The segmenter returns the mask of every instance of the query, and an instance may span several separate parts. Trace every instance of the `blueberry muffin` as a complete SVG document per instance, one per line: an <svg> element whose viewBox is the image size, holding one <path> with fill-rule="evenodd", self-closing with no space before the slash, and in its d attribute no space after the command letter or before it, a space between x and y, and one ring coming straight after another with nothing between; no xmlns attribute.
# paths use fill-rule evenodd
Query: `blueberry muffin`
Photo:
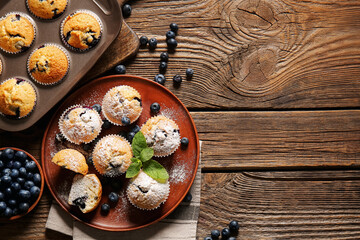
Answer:
<svg viewBox="0 0 360 240"><path fill-rule="evenodd" d="M102 125L103 123L100 116L97 111L90 108L84 107L76 105L67 109L62 115L59 120L59 128L63 136L69 141L76 144L84 143L88 143L94 140L98 136L101 131Z"/></svg>
<svg viewBox="0 0 360 240"><path fill-rule="evenodd" d="M32 44L35 38L35 29L34 24L30 17L22 13L11 13L0 19L0 48L4 51L8 53L17 53L22 52L28 49Z"/></svg>
<svg viewBox="0 0 360 240"><path fill-rule="evenodd" d="M66 17L62 23L61 30L61 36L64 43L75 50L85 51L92 48L97 45L100 40L102 31L102 26L100 21L98 17L94 14L88 11L79 11Z"/></svg>
<svg viewBox="0 0 360 240"><path fill-rule="evenodd" d="M66 75L68 71L69 67L69 60L67 55L63 49L55 45L47 44L40 47L32 53L28 60L27 66L28 72L32 79L37 82L44 85L49 85L57 83L63 79Z"/></svg>
<svg viewBox="0 0 360 240"><path fill-rule="evenodd" d="M88 166L86 162L86 160L83 154L82 155L79 151L72 149L63 149L55 154L53 158L52 157L52 162L59 166L81 174L86 175L88 172Z"/></svg>
<svg viewBox="0 0 360 240"><path fill-rule="evenodd" d="M149 147L153 148L154 152L154 156L160 157L169 155L175 152L180 144L180 133L178 125L172 120L162 115L150 118L142 127L140 131L144 134L147 143Z"/></svg>
<svg viewBox="0 0 360 240"><path fill-rule="evenodd" d="M138 91L131 87L126 85L122 85L113 88L108 91L104 97L102 104L102 112L106 119L107 119L112 123L116 125L122 126L127 125L136 121L139 117L142 111L142 103L141 96ZM126 119L127 123L123 121Z"/></svg>
<svg viewBox="0 0 360 240"><path fill-rule="evenodd" d="M95 174L91 174L85 175L78 174L74 177L68 200L68 204L76 206L84 213L92 212L99 204L101 199L102 193L102 186L100 181Z"/></svg>
<svg viewBox="0 0 360 240"><path fill-rule="evenodd" d="M100 139L94 148L92 155L93 163L97 171L101 174L105 176L112 177L120 175L126 172L131 163L131 159L133 155L130 143L122 137L117 135L109 135Z"/></svg>
<svg viewBox="0 0 360 240"><path fill-rule="evenodd" d="M164 183L160 183L153 179L141 170L138 175L131 179L127 189L127 196L130 202L136 207L140 209L147 210L152 210L157 208L163 203L167 200L170 190L170 186L168 180Z"/></svg>
<svg viewBox="0 0 360 240"><path fill-rule="evenodd" d="M7 80L0 85L0 112L5 115L9 117L21 118L25 117L30 114L35 106L36 102L36 93L34 87L27 81L23 79L17 78L13 78Z"/></svg>
<svg viewBox="0 0 360 240"><path fill-rule="evenodd" d="M29 10L32 14L39 18L44 19L54 19L60 16L65 10L67 6L68 1L66 0L26 0L26 3Z"/></svg>

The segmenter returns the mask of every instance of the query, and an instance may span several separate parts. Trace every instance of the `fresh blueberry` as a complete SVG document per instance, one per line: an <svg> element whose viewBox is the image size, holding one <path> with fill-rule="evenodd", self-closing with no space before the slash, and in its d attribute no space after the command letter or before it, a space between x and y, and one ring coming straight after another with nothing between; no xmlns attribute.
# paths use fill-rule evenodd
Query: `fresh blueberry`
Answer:
<svg viewBox="0 0 360 240"><path fill-rule="evenodd" d="M183 200L185 202L191 202L192 198L192 195L189 191Z"/></svg>
<svg viewBox="0 0 360 240"><path fill-rule="evenodd" d="M173 78L174 85L175 84L181 84L182 80L182 77L179 75L175 75Z"/></svg>
<svg viewBox="0 0 360 240"><path fill-rule="evenodd" d="M1 149L0 154L0 161L3 157L3 151Z"/></svg>
<svg viewBox="0 0 360 240"><path fill-rule="evenodd" d="M124 126L126 126L130 125L130 119L129 118L124 116L125 117L122 117L121 121Z"/></svg>
<svg viewBox="0 0 360 240"><path fill-rule="evenodd" d="M233 220L229 223L229 227L230 231L235 232L237 232L239 229L239 223L237 221Z"/></svg>
<svg viewBox="0 0 360 240"><path fill-rule="evenodd" d="M1 201L3 202L0 202L0 213L2 213L6 210L7 206L5 202Z"/></svg>
<svg viewBox="0 0 360 240"><path fill-rule="evenodd" d="M189 143L189 142L188 138L184 137L183 137L180 142L182 143L180 144L184 147L187 147Z"/></svg>
<svg viewBox="0 0 360 240"><path fill-rule="evenodd" d="M167 39L167 45L169 49L175 49L176 48L178 44L176 40L177 39L171 38L169 39Z"/></svg>
<svg viewBox="0 0 360 240"><path fill-rule="evenodd" d="M227 228L225 228L221 231L222 239L228 239L230 236L230 230Z"/></svg>
<svg viewBox="0 0 360 240"><path fill-rule="evenodd" d="M7 218L11 218L9 217L13 216L13 212L11 208L7 207L3 213L3 216Z"/></svg>
<svg viewBox="0 0 360 240"><path fill-rule="evenodd" d="M37 169L37 166L35 162L33 161L28 161L30 162L26 163L25 168L27 171L33 171Z"/></svg>
<svg viewBox="0 0 360 240"><path fill-rule="evenodd" d="M0 192L0 201L4 200L5 196L3 192Z"/></svg>
<svg viewBox="0 0 360 240"><path fill-rule="evenodd" d="M64 136L60 133L58 133L55 135L55 139L57 142L61 142L65 140Z"/></svg>
<svg viewBox="0 0 360 240"><path fill-rule="evenodd" d="M113 192L111 192L108 196L110 202L115 203L119 200L119 197L117 193Z"/></svg>
<svg viewBox="0 0 360 240"><path fill-rule="evenodd" d="M32 181L33 179L34 174L32 172L28 172L26 178L28 180Z"/></svg>
<svg viewBox="0 0 360 240"><path fill-rule="evenodd" d="M11 188L9 187L4 189L4 193L7 198L11 197L13 194L13 192Z"/></svg>
<svg viewBox="0 0 360 240"><path fill-rule="evenodd" d="M21 199L22 197L22 200L26 200L30 199L31 195L30 191L22 189L18 192L20 193L18 194Z"/></svg>
<svg viewBox="0 0 360 240"><path fill-rule="evenodd" d="M21 185L24 185L25 181L25 179L21 177L19 177L15 180Z"/></svg>
<svg viewBox="0 0 360 240"><path fill-rule="evenodd" d="M15 161L13 164L13 168L16 169L17 169L21 168L22 164L18 161Z"/></svg>
<svg viewBox="0 0 360 240"><path fill-rule="evenodd" d="M22 203L20 203L19 206L19 210L22 212L27 212L29 208L30 207L28 203L24 202Z"/></svg>
<svg viewBox="0 0 360 240"><path fill-rule="evenodd" d="M84 152L85 151L89 151L91 148L91 144L84 144L83 147Z"/></svg>
<svg viewBox="0 0 360 240"><path fill-rule="evenodd" d="M17 205L17 201L14 199L10 199L6 202L8 202L8 206L12 208L13 208Z"/></svg>
<svg viewBox="0 0 360 240"><path fill-rule="evenodd" d="M108 204L105 203L101 205L101 209L102 213L107 214L109 213L110 209L110 208L109 204Z"/></svg>
<svg viewBox="0 0 360 240"><path fill-rule="evenodd" d="M8 175L10 175L11 171L11 169L9 168L5 168L4 170L3 168L2 174L3 176Z"/></svg>
<svg viewBox="0 0 360 240"><path fill-rule="evenodd" d="M13 210L13 216L15 216L19 214L20 213L19 209L15 207L16 208L11 209Z"/></svg>
<svg viewBox="0 0 360 240"><path fill-rule="evenodd" d="M21 185L17 182L12 182L11 185L11 189L15 192L17 192L21 190Z"/></svg>
<svg viewBox="0 0 360 240"><path fill-rule="evenodd" d="M4 164L2 160L0 160L0 168L1 170L4 166Z"/></svg>
<svg viewBox="0 0 360 240"><path fill-rule="evenodd" d="M173 32L177 33L178 29L178 25L176 23L172 23L170 24L170 28Z"/></svg>
<svg viewBox="0 0 360 240"><path fill-rule="evenodd" d="M125 74L126 72L126 67L125 66L120 64L121 65L117 65L114 70L115 70L115 73L120 74Z"/></svg>
<svg viewBox="0 0 360 240"><path fill-rule="evenodd" d="M204 238L204 240L213 240L212 237L207 236L207 237Z"/></svg>
<svg viewBox="0 0 360 240"><path fill-rule="evenodd" d="M212 230L211 233L211 237L214 239L218 239L220 236L220 231L218 230Z"/></svg>
<svg viewBox="0 0 360 240"><path fill-rule="evenodd" d="M27 156L25 152L21 151L17 151L15 154L15 159L21 162L24 162L26 160Z"/></svg>
<svg viewBox="0 0 360 240"><path fill-rule="evenodd" d="M136 133L140 131L140 127L137 125L136 125L130 130L135 133Z"/></svg>
<svg viewBox="0 0 360 240"><path fill-rule="evenodd" d="M160 54L160 58L162 62L168 62L169 58L169 56L167 52L163 52Z"/></svg>
<svg viewBox="0 0 360 240"><path fill-rule="evenodd" d="M232 237L228 238L228 240L236 240L236 238L235 237Z"/></svg>
<svg viewBox="0 0 360 240"><path fill-rule="evenodd" d="M149 48L153 50L157 47L157 39L155 38L151 38L149 41Z"/></svg>
<svg viewBox="0 0 360 240"><path fill-rule="evenodd" d="M158 74L154 77L154 81L162 85L164 85L166 80L165 76L162 74Z"/></svg>
<svg viewBox="0 0 360 240"><path fill-rule="evenodd" d="M131 133L130 131L127 135L127 139L129 142L133 142L132 141L136 133L131 131Z"/></svg>
<svg viewBox="0 0 360 240"><path fill-rule="evenodd" d="M194 73L193 69L189 68L187 69L186 70L186 75L188 79L192 78L194 74Z"/></svg>
<svg viewBox="0 0 360 240"><path fill-rule="evenodd" d="M152 113L158 113L160 110L160 104L156 102L155 102L151 104L150 109Z"/></svg>
<svg viewBox="0 0 360 240"><path fill-rule="evenodd" d="M35 185L40 186L41 182L41 175L39 173L35 173L33 177L33 181Z"/></svg>
<svg viewBox="0 0 360 240"><path fill-rule="evenodd" d="M24 187L26 190L30 190L33 186L35 186L34 182L28 180L28 181L25 182Z"/></svg>
<svg viewBox="0 0 360 240"><path fill-rule="evenodd" d="M131 15L132 9L130 5L128 4L124 4L123 8L122 9L122 13L125 18L129 17Z"/></svg>
<svg viewBox="0 0 360 240"><path fill-rule="evenodd" d="M176 36L175 32L174 32L170 30L170 32L169 30L166 34L166 39L175 38Z"/></svg>
<svg viewBox="0 0 360 240"><path fill-rule="evenodd" d="M36 186L32 186L34 187L31 187L30 192L32 198L35 198L39 196L40 192L40 188Z"/></svg>
<svg viewBox="0 0 360 240"><path fill-rule="evenodd" d="M98 112L99 113L100 113L102 108L100 104L94 104L92 107L92 109Z"/></svg>
<svg viewBox="0 0 360 240"><path fill-rule="evenodd" d="M14 161L12 160L11 160L7 162L6 167L11 169L12 168L13 168Z"/></svg>
<svg viewBox="0 0 360 240"><path fill-rule="evenodd" d="M111 124L106 118L103 122L102 128L103 127L105 129L109 129L111 126Z"/></svg>
<svg viewBox="0 0 360 240"><path fill-rule="evenodd" d="M140 44L142 47L146 47L146 46L148 43L148 38L145 36L141 36L140 39Z"/></svg>
<svg viewBox="0 0 360 240"><path fill-rule="evenodd" d="M15 178L19 177L19 170L15 169L12 169L10 175L13 179L17 179Z"/></svg>
<svg viewBox="0 0 360 240"><path fill-rule="evenodd" d="M12 179L10 175L5 175L1 177L1 183L5 185L9 185L11 183Z"/></svg>
<svg viewBox="0 0 360 240"><path fill-rule="evenodd" d="M165 72L167 68L167 63L165 62L160 62L159 68L160 72Z"/></svg>
<svg viewBox="0 0 360 240"><path fill-rule="evenodd" d="M23 177L26 177L27 176L27 172L25 168L26 167L21 167L19 170L19 175Z"/></svg>
<svg viewBox="0 0 360 240"><path fill-rule="evenodd" d="M15 157L14 156L15 153L13 149L8 148L4 150L2 154L2 156L4 160L11 160Z"/></svg>

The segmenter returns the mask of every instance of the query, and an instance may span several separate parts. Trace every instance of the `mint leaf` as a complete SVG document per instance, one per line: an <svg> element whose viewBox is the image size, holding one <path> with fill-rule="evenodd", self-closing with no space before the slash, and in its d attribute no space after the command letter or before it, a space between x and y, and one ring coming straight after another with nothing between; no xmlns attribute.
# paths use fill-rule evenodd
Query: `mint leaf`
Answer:
<svg viewBox="0 0 360 240"><path fill-rule="evenodd" d="M141 161L137 159L138 161L139 162L135 162L131 163L129 167L126 172L126 178L131 178L136 176L139 172L142 166L142 165Z"/></svg>
<svg viewBox="0 0 360 240"><path fill-rule="evenodd" d="M136 133L133 139L132 143L132 147L133 153L136 158L140 158L141 151L146 148L147 148L147 145L146 140L142 132L138 131L140 132Z"/></svg>
<svg viewBox="0 0 360 240"><path fill-rule="evenodd" d="M143 162L145 162L149 160L153 157L154 153L154 150L151 148L146 148L142 150L140 154L140 160Z"/></svg>
<svg viewBox="0 0 360 240"><path fill-rule="evenodd" d="M165 183L169 176L165 168L158 162L154 160L150 160L143 163L143 171L152 178L157 181L161 183Z"/></svg>
<svg viewBox="0 0 360 240"><path fill-rule="evenodd" d="M141 160L140 160L137 158L133 158L135 157L131 158L131 161L134 163L140 162L141 164Z"/></svg>

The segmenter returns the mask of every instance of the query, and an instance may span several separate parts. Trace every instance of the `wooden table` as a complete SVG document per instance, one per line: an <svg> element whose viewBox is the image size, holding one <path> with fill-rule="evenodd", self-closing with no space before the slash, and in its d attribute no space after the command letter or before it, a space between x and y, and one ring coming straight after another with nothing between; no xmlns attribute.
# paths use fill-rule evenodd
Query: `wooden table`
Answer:
<svg viewBox="0 0 360 240"><path fill-rule="evenodd" d="M127 73L152 79L158 72L160 52L166 51L165 34L171 22L177 22L180 28L177 38L179 45L175 54L171 54L166 76L168 80L165 86L177 95L190 110L196 123L200 138L203 142L202 155L202 178L201 209L198 226L198 238L203 239L212 229L223 229L231 219L239 220L241 230L237 239L360 239L360 33L360 2L356 0L339 1L331 0L318 1L264 0L194 0L160 1L144 0L131 2L133 9L131 17L126 20L130 27L140 36L156 37L159 42L157 50L140 49L136 57L126 62ZM52 197L46 189L44 195L37 209L27 216L10 224L0 224L1 239L68 239L62 235L44 229ZM30 129L20 133L0 133L0 146L14 146L25 149L39 159L41 138L52 111L39 122ZM174 88L170 79L176 74L184 75L186 67L194 68L195 74L193 80L183 82L180 88ZM105 66L98 64L92 70L96 73ZM109 69L113 63L108 63L104 68ZM113 58L120 53L112 52Z"/></svg>

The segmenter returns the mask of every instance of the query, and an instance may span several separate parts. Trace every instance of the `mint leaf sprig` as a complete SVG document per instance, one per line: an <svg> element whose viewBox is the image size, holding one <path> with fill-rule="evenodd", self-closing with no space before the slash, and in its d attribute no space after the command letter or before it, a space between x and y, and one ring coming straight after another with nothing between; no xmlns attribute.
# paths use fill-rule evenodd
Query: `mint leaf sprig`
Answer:
<svg viewBox="0 0 360 240"><path fill-rule="evenodd" d="M168 180L169 176L165 168L158 162L152 159L154 154L154 150L148 147L146 141L145 136L139 131L134 137L132 143L132 148L134 156L131 160L132 162L126 172L126 178L130 178L134 177L139 173L141 169L148 175L155 180L161 183L165 183Z"/></svg>

